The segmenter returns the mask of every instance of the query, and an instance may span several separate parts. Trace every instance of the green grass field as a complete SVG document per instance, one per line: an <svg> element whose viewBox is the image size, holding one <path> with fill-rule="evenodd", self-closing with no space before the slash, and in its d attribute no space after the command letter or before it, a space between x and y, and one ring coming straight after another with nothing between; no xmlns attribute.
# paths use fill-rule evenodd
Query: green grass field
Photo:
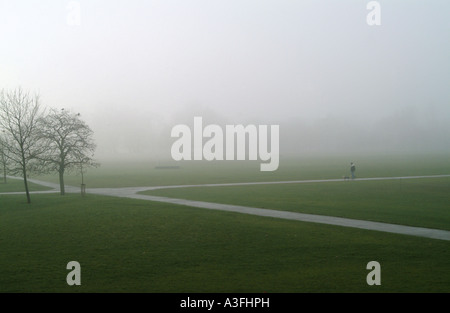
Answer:
<svg viewBox="0 0 450 313"><path fill-rule="evenodd" d="M355 161L357 166L357 177L381 177L450 174L450 157L446 155L425 155L407 156L395 155L393 156L378 156L340 157L332 158L320 157L291 159L293 158L281 159L279 169L272 172L260 172L259 167L259 161L215 161L211 162L191 161L185 161L180 163L159 161L119 162L103 162L99 168L90 168L84 178L88 188L150 186L216 183L226 183L264 181L273 181L340 178L344 175L348 175L350 161ZM81 182L81 177L74 173L66 175L65 184L79 186ZM46 181L58 182L57 174L35 177ZM166 165L179 165L180 169L160 169L156 167Z"/></svg>
<svg viewBox="0 0 450 313"><path fill-rule="evenodd" d="M450 251L448 242L346 228L205 210L143 201L89 195L84 198L77 195L60 196L52 195L35 195L32 205L26 205L20 196L1 196L0 235L2 251L0 255L0 292L307 292L450 292L449 262ZM381 263L382 286L368 286L366 282L366 264L373 259ZM75 260L81 264L81 286L66 285L67 263Z"/></svg>
<svg viewBox="0 0 450 313"><path fill-rule="evenodd" d="M0 184L0 193L7 192L20 192L25 190L23 180L13 179L7 179L6 185L3 181ZM35 184L29 182L29 187L30 191L40 191L49 190L50 188L43 186Z"/></svg>
<svg viewBox="0 0 450 313"><path fill-rule="evenodd" d="M103 196L70 194L63 197L56 194L32 195L32 204L27 204L24 195L0 195L0 292L288 292L450 292L450 247L447 241L341 227L194 208L163 203ZM151 193L217 202L383 221L444 229L449 229L448 195L450 178L395 181L362 181L313 184L194 188L155 191ZM157 170L153 164L128 166L108 165L90 171L86 177L87 187L111 187L302 179L338 178L345 174L347 164L342 160L315 159L283 162L279 172L260 173L257 166L238 162L231 164L184 164L178 170ZM446 156L405 158L397 156L374 159L356 159L359 177L449 174L450 170ZM366 284L367 263L374 260L381 264L381 286L370 286ZM81 286L66 285L67 264L70 260L81 263ZM67 177L67 184L76 185L79 177L75 175ZM24 190L20 184L16 191Z"/></svg>
<svg viewBox="0 0 450 313"><path fill-rule="evenodd" d="M430 178L376 181L349 181L318 183L282 184L209 187L198 187L170 189L165 189L142 192L144 194L192 200L239 205L262 208L343 217L406 225L450 230L450 213L449 209L450 197L450 177L443 178Z"/></svg>

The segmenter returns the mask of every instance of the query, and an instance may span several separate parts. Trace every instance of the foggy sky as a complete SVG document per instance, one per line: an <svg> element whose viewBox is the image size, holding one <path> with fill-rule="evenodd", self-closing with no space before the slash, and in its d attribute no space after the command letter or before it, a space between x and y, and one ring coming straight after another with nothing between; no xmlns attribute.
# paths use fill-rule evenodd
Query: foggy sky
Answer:
<svg viewBox="0 0 450 313"><path fill-rule="evenodd" d="M171 128L179 123L192 124L194 116L202 116L206 124L280 124L280 153L290 154L359 152L422 151L450 151L450 1L381 1L381 26L369 26L366 22L368 1L358 0L329 1L277 0L162 0L155 1L80 0L80 25L69 25L68 16L74 12L69 5L71 1L11 1L0 1L0 88L23 88L40 94L43 105L58 108L68 108L80 113L94 131L98 158L138 156L170 158Z"/></svg>

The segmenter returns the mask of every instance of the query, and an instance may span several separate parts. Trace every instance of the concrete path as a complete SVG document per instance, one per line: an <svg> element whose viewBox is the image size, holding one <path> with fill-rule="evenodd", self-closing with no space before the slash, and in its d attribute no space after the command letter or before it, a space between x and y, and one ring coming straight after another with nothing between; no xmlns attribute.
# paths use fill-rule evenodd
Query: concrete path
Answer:
<svg viewBox="0 0 450 313"><path fill-rule="evenodd" d="M345 182L356 181L368 181L391 180L420 179L427 178L437 178L450 177L450 173L449 175L438 175L416 176L390 177L357 178L357 179L345 181L341 178L342 179L327 179L305 180L281 181L250 182L228 183L201 184L183 185L150 186L146 187L139 187L111 188L105 188L105 190L116 190L120 189L129 190L135 190L135 192L140 192L150 190L152 190L182 188L205 187L237 186L256 185L290 184L313 183ZM100 190L99 188L90 190Z"/></svg>
<svg viewBox="0 0 450 313"><path fill-rule="evenodd" d="M129 198L156 201L201 208L241 213L269 217L325 224L356 228L379 231L416 236L445 240L450 240L450 231L423 228L368 221L328 216L317 215L267 209L241 206L213 203L207 202L178 199L135 194L124 196Z"/></svg>
<svg viewBox="0 0 450 313"><path fill-rule="evenodd" d="M186 185L161 186L139 187L113 188L91 188L86 190L87 193L102 195L154 201L207 209L226 211L254 215L277 218L333 225L400 234L409 235L450 241L450 231L385 223L328 216L283 211L241 206L188 200L138 194L138 192L153 190L175 188L209 187L222 186L264 185L271 184L287 184L337 182L343 182L343 179L326 179L324 180L309 180L289 181L236 183L214 184ZM354 181L391 180L450 177L450 175L430 175L428 176L384 177L376 178L363 178L355 179ZM31 179L28 181L39 184L52 188L54 190L35 192L33 193L47 193L59 191L59 184L57 184ZM80 192L80 188L70 186L66 186L66 192L71 193ZM20 194L18 193L5 193L8 194Z"/></svg>

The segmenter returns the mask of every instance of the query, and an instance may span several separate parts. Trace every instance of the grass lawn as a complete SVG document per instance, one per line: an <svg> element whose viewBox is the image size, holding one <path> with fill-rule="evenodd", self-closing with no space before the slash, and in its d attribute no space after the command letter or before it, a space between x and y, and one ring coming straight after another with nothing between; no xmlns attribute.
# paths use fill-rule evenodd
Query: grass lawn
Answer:
<svg viewBox="0 0 450 313"><path fill-rule="evenodd" d="M407 180L363 181L349 181L318 183L284 184L239 186L199 187L168 189L141 192L143 194L237 205L314 214L335 216L407 225L450 230L450 177L444 178L426 178Z"/></svg>
<svg viewBox="0 0 450 313"><path fill-rule="evenodd" d="M193 184L271 181L342 178L343 175L349 175L350 160L356 162L358 177L375 177L450 174L450 157L446 155L423 155L409 156L395 155L388 156L329 157L303 158L281 158L279 170L271 172L261 172L259 168L260 161L186 161L182 162L166 161L103 162L99 168L89 169L84 178L88 188L151 186ZM79 186L81 182L81 177L73 173L65 175L65 184ZM54 174L36 177L36 178L58 183L58 176ZM156 167L166 165L177 165L180 169L160 169Z"/></svg>
<svg viewBox="0 0 450 313"><path fill-rule="evenodd" d="M7 183L5 184L2 179L2 181L0 184L0 193L7 192L25 192L25 189L23 180L13 179L7 179ZM50 190L50 188L28 182L30 191L39 191Z"/></svg>
<svg viewBox="0 0 450 313"><path fill-rule="evenodd" d="M0 195L0 292L287 292L450 292L450 244L445 241L334 226L216 211L147 201L90 195L83 197L77 195L39 194L32 196L32 204L27 204L24 195ZM450 178L393 181L363 181L328 183L168 189L150 192L156 195L363 219L444 229L450 229L448 206L449 200ZM85 177L87 188L194 184L339 178L348 173L349 161L356 161L358 177L372 177L450 174L449 156L373 156L281 160L279 170L274 172L259 172L259 162L179 162L180 169L159 169L155 166L174 165L155 162L126 164L104 163L100 168L90 169ZM66 282L66 264L77 260L81 265L81 286L68 286ZM366 264L377 260L381 265L382 286L368 286ZM6 185L0 184L0 192L23 191L23 181L10 179ZM66 175L66 185L80 185L80 176ZM57 183L57 175L34 177ZM46 190L46 187L32 185L32 190Z"/></svg>
<svg viewBox="0 0 450 313"><path fill-rule="evenodd" d="M32 204L26 204L22 196L0 196L0 292L391 292L450 292L450 254L449 243L444 241L325 225L206 210L146 201L89 195L83 198L78 195L49 195L34 195ZM81 286L67 286L66 280L68 261L78 261L81 265ZM381 286L366 285L367 263L374 260L381 264Z"/></svg>

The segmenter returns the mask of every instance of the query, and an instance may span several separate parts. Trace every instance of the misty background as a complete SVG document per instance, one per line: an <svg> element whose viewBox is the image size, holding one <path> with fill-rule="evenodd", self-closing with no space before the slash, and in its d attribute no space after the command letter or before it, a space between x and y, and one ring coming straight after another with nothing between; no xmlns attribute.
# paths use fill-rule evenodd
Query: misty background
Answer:
<svg viewBox="0 0 450 313"><path fill-rule="evenodd" d="M98 147L96 155L99 160L131 158L170 159L170 146L176 139L170 137L171 128L180 123L193 125L193 116L202 116L204 124L275 124L280 125L280 152L282 156L325 154L380 153L450 153L450 1L378 1L381 7L381 26L369 26L366 22L368 1L274 0L189 0L127 1L109 0L49 1L0 1L0 88L21 88L40 94L42 105L58 108L67 108L79 113L92 129Z"/></svg>

